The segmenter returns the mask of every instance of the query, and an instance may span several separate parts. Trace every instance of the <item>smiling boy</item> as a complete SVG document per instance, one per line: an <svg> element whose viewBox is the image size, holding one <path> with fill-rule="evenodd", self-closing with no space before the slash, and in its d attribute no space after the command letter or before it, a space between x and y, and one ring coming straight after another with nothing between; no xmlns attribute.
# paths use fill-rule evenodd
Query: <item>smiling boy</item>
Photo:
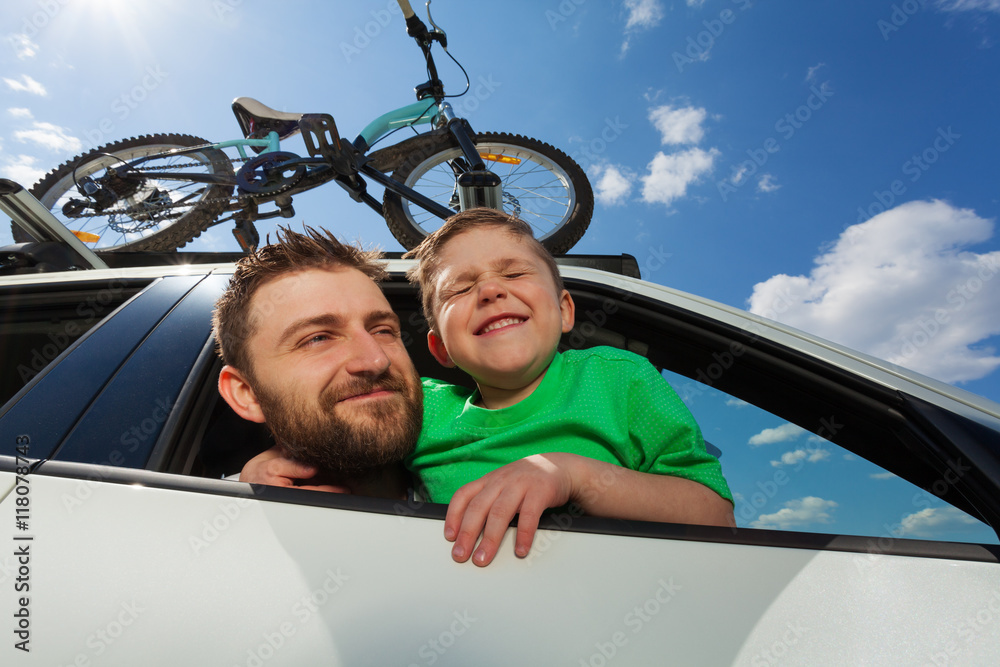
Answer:
<svg viewBox="0 0 1000 667"><path fill-rule="evenodd" d="M484 524L483 541L473 560L490 559L510 517L520 514L516 553L525 555L541 510L574 500L587 514L688 523L732 525L732 499L717 459L707 453L698 425L675 393L647 360L629 352L606 347L556 352L562 334L571 331L576 314L572 296L563 288L556 264L525 223L490 209L473 209L454 216L409 255L421 260L409 277L420 285L431 353L442 365L461 368L476 381L476 391L433 380L424 380L424 425L418 445L405 464L421 478L433 502L450 502L445 536L456 541L452 556L465 560ZM538 468L537 487L527 474L520 483L505 483L517 465ZM635 474L628 484L601 484L611 465L616 474Z"/></svg>

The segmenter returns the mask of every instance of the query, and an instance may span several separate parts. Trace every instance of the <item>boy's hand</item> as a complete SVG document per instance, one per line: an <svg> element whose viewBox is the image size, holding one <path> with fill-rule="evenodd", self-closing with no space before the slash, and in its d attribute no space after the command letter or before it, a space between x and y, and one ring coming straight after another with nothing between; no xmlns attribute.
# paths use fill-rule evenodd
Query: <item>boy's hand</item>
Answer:
<svg viewBox="0 0 1000 667"><path fill-rule="evenodd" d="M528 554L542 513L546 508L562 506L570 500L572 489L571 465L579 456L563 453L545 453L531 456L506 465L460 488L454 495L449 505L445 522L445 538L455 542L452 552L453 560L464 563L472 556L473 563L478 566L487 566L495 557L504 534L514 516L519 515L515 543L515 555L523 558ZM475 544L481 534L478 549Z"/></svg>
<svg viewBox="0 0 1000 667"><path fill-rule="evenodd" d="M244 482L277 486L294 487L312 490L340 493L346 493L350 491L345 487L327 484L323 485L305 485L301 483L307 481L315 477L318 471L315 467L297 462L286 457L285 453L279 444L256 456L247 462L240 474L240 481Z"/></svg>
<svg viewBox="0 0 1000 667"><path fill-rule="evenodd" d="M541 513L548 508L561 506L572 500L586 515L636 520L736 527L732 503L702 484L679 477L638 472L613 464L569 453L547 453L528 457L497 469L480 479L463 486L454 495L448 509L445 524L445 538L455 542L451 557L460 563L468 560L481 533L482 538L473 556L473 563L478 566L488 565L494 557L507 527L515 514L519 514L514 554L524 558L529 552Z"/></svg>

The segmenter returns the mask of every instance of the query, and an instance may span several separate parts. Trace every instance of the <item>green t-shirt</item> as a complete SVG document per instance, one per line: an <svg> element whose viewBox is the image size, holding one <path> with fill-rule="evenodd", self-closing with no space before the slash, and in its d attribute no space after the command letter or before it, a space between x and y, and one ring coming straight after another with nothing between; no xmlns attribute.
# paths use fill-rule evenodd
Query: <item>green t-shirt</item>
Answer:
<svg viewBox="0 0 1000 667"><path fill-rule="evenodd" d="M503 465L534 454L553 452L573 453L643 472L672 475L701 483L728 500L733 500L717 459L706 451L699 426L674 390L645 358L616 348L599 347L557 354L534 393L511 407L493 410L475 406L479 392L432 379L424 379L424 421L418 444L405 465L421 478L431 502L448 503L457 489Z"/></svg>

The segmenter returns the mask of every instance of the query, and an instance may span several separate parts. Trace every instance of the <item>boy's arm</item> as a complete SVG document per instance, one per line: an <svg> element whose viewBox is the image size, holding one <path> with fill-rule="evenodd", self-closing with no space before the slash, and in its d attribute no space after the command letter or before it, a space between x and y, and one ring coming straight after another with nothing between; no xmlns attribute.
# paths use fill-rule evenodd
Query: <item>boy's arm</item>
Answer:
<svg viewBox="0 0 1000 667"><path fill-rule="evenodd" d="M492 561L510 521L517 513L518 523L514 552L521 558L528 554L542 511L572 502L586 515L626 519L725 526L735 526L732 504L704 485L679 477L638 472L612 464L568 453L548 453L531 456L501 467L480 479L463 486L451 499L445 523L445 538L456 541L451 554L456 561L463 562L472 556L474 564L484 567ZM479 535L483 537L472 555Z"/></svg>

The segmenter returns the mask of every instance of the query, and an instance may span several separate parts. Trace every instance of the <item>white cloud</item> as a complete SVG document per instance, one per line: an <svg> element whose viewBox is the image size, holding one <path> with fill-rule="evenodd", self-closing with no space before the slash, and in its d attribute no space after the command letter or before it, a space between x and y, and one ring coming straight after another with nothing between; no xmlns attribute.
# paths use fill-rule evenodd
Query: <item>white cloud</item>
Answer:
<svg viewBox="0 0 1000 667"><path fill-rule="evenodd" d="M610 206L623 203L631 192L633 176L624 169L614 165L596 166L591 169L591 180L594 184L596 200L603 205Z"/></svg>
<svg viewBox="0 0 1000 667"><path fill-rule="evenodd" d="M661 144L683 145L688 144L698 144L704 136L704 130L702 125L707 115L705 108L686 107L676 108L670 105L664 105L650 110L649 119L661 134Z"/></svg>
<svg viewBox="0 0 1000 667"><path fill-rule="evenodd" d="M835 502L811 496L786 502L783 508L774 514L762 515L750 525L755 528L786 530L803 527L815 523L821 523L826 524L832 521L830 512L839 505Z"/></svg>
<svg viewBox="0 0 1000 667"><path fill-rule="evenodd" d="M686 0L686 4L691 7L698 8L703 7L705 0Z"/></svg>
<svg viewBox="0 0 1000 667"><path fill-rule="evenodd" d="M19 92L26 92L42 96L48 96L47 90L37 81L27 75L22 75L21 80L12 79L4 77L3 80L12 91Z"/></svg>
<svg viewBox="0 0 1000 667"><path fill-rule="evenodd" d="M22 118L29 119L34 118L29 108L14 108L8 108L8 113L12 116L16 118Z"/></svg>
<svg viewBox="0 0 1000 667"><path fill-rule="evenodd" d="M1000 0L937 0L937 6L944 11L988 11L1000 13Z"/></svg>
<svg viewBox="0 0 1000 667"><path fill-rule="evenodd" d="M34 167L36 160L34 157L22 154L15 156L3 156L0 165L0 174L5 178L11 179L25 187L29 187L44 176L45 171Z"/></svg>
<svg viewBox="0 0 1000 667"><path fill-rule="evenodd" d="M872 479L881 480L897 478L898 477L895 473L887 472L881 473L875 473L868 475Z"/></svg>
<svg viewBox="0 0 1000 667"><path fill-rule="evenodd" d="M645 29L649 29L655 27L662 19L664 15L664 8L662 3L658 0L625 0L624 7L628 12L628 16L626 22L626 30Z"/></svg>
<svg viewBox="0 0 1000 667"><path fill-rule="evenodd" d="M740 399L733 398L729 398L724 404L731 407L740 408L745 407L750 405L749 403Z"/></svg>
<svg viewBox="0 0 1000 667"><path fill-rule="evenodd" d="M758 191L768 193L778 190L781 186L775 183L773 175L769 173L766 173L761 176L758 182L757 189Z"/></svg>
<svg viewBox="0 0 1000 667"><path fill-rule="evenodd" d="M649 173L642 177L643 185L642 199L648 203L662 203L669 206L674 200L684 196L689 185L698 181L702 176L711 172L716 158L721 154L714 148L706 151L696 147L688 150L668 155L659 151L648 166Z"/></svg>
<svg viewBox="0 0 1000 667"><path fill-rule="evenodd" d="M778 461L772 460L770 464L774 467L779 467L783 465L796 465L804 461L806 462L813 463L824 460L829 458L830 454L828 450L818 449L799 449L787 452L782 455Z"/></svg>
<svg viewBox="0 0 1000 667"><path fill-rule="evenodd" d="M732 176L730 178L731 183L735 185L740 185L749 170L745 162L739 165L738 167L734 168Z"/></svg>
<svg viewBox="0 0 1000 667"><path fill-rule="evenodd" d="M31 40L26 34L20 33L7 35L7 39L11 45L15 52L16 57L20 60L24 60L35 57L38 51L38 45Z"/></svg>
<svg viewBox="0 0 1000 667"><path fill-rule="evenodd" d="M813 82L817 79L816 74L821 68L825 67L825 63L821 62L814 66L808 68L806 78L806 82Z"/></svg>
<svg viewBox="0 0 1000 667"><path fill-rule="evenodd" d="M807 432L796 424L786 423L775 428L766 429L750 438L748 444L755 447L761 445L787 441L795 439Z"/></svg>
<svg viewBox="0 0 1000 667"><path fill-rule="evenodd" d="M54 151L78 152L82 147L82 142L77 138L67 134L65 128L49 123L35 121L33 125L34 129L14 132L14 137L22 142L33 142Z"/></svg>
<svg viewBox="0 0 1000 667"><path fill-rule="evenodd" d="M913 514L908 515L901 520L899 528L893 533L898 536L913 536L927 538L940 537L944 534L964 530L981 524L978 520L951 506L935 508L927 508Z"/></svg>
<svg viewBox="0 0 1000 667"><path fill-rule="evenodd" d="M664 16L664 8L661 0L625 0L624 7L627 12L625 31L625 38L621 47L620 55L624 57L630 46L631 36L637 32L650 29L658 25Z"/></svg>
<svg viewBox="0 0 1000 667"><path fill-rule="evenodd" d="M779 274L754 286L748 310L950 383L982 378L1000 366L1000 358L993 349L977 344L1000 333L1000 281L1000 251L976 253L964 248L991 239L994 224L968 209L957 209L944 201L911 201L846 229L831 247L817 257L809 276Z"/></svg>

